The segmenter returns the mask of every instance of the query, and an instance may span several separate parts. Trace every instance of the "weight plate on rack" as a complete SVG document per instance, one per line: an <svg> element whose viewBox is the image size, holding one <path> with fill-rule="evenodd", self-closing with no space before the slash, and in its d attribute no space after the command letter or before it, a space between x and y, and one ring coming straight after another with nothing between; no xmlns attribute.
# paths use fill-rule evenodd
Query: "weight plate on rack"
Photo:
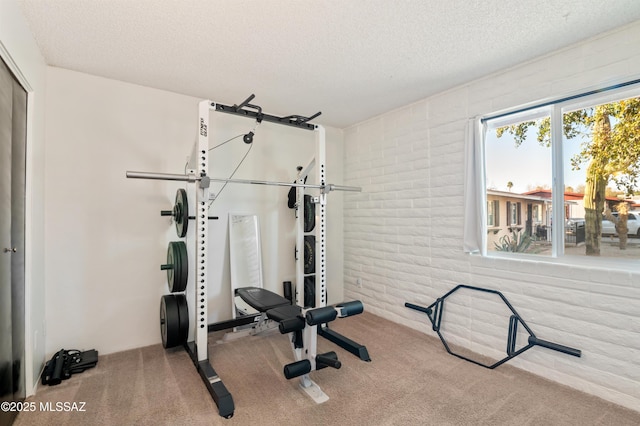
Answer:
<svg viewBox="0 0 640 426"><path fill-rule="evenodd" d="M178 237L182 238L186 236L188 225L189 218L187 194L185 189L178 189L176 193L176 198L174 208L174 219L177 233Z"/></svg>
<svg viewBox="0 0 640 426"><path fill-rule="evenodd" d="M304 308L315 308L315 276L305 276L304 279Z"/></svg>
<svg viewBox="0 0 640 426"><path fill-rule="evenodd" d="M188 273L188 261L186 244L180 240L175 242L170 242L167 251L167 279L169 288L172 293L185 291L187 285Z"/></svg>
<svg viewBox="0 0 640 426"><path fill-rule="evenodd" d="M311 232L315 227L315 205L312 201L313 199L311 195L304 195L304 232Z"/></svg>
<svg viewBox="0 0 640 426"><path fill-rule="evenodd" d="M315 236L311 235L306 235L304 238L304 274L311 274L315 272Z"/></svg>
<svg viewBox="0 0 640 426"><path fill-rule="evenodd" d="M180 344L186 343L188 339L189 325L188 304L187 306L186 294L177 294L173 296L175 296L177 300L179 314L179 336Z"/></svg>
<svg viewBox="0 0 640 426"><path fill-rule="evenodd" d="M169 294L162 297L160 307L160 323L162 343L164 348L171 348L186 343L188 336L188 310L185 294Z"/></svg>

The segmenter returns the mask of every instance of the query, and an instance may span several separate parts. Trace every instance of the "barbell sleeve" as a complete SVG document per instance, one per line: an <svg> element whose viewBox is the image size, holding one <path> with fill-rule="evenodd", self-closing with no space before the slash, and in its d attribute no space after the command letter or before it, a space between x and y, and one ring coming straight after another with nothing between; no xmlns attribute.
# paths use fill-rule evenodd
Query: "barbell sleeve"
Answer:
<svg viewBox="0 0 640 426"><path fill-rule="evenodd" d="M198 178L194 175L177 174L163 173L141 172L137 171L126 171L126 177L129 178L160 180L186 181L191 182L198 180Z"/></svg>
<svg viewBox="0 0 640 426"><path fill-rule="evenodd" d="M349 186L341 185L329 184L327 185L326 186L326 190L331 191L344 191L357 192L361 192L362 188L361 187Z"/></svg>

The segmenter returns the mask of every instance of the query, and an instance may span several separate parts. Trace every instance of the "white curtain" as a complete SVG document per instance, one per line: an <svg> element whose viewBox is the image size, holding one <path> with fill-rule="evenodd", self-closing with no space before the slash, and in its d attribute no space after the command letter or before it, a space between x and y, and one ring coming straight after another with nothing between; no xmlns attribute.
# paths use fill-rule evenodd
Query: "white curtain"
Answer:
<svg viewBox="0 0 640 426"><path fill-rule="evenodd" d="M485 177L483 139L486 126L478 119L473 119L468 122L465 146L465 168L463 248L466 253L483 253L486 246L486 235L483 231L483 225L486 221L486 203L484 203Z"/></svg>

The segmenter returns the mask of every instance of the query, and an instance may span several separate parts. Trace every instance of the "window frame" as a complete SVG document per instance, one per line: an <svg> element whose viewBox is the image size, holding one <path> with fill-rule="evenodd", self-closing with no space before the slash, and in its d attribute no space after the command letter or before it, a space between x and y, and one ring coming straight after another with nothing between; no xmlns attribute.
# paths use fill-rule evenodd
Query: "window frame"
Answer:
<svg viewBox="0 0 640 426"><path fill-rule="evenodd" d="M480 117L478 122L483 124L480 134L482 146L481 169L486 173L485 151L486 137L488 132L507 125L537 119L548 115L551 120L551 156L552 166L551 176L552 180L551 217L552 222L562 224L563 232L552 232L552 251L550 256L544 256L522 253L505 253L488 251L486 243L480 249L481 256L490 257L515 257L519 259L531 256L536 259L557 261L559 259L567 259L572 264L581 263L586 256L565 255L565 248L564 229L565 225L564 202L564 173L565 167L563 153L563 115L568 112L635 97L640 97L640 79L635 81L605 88L597 88L574 95L565 97L557 101L545 101L529 104L534 106L523 105ZM594 261L610 265L618 265L631 266L635 271L637 259L627 259L611 257L594 258L588 255L587 264ZM482 181L480 197L487 209L486 176ZM487 233L489 226L487 221L483 221L483 235ZM507 208L507 226L515 226L509 224L511 217L511 213Z"/></svg>

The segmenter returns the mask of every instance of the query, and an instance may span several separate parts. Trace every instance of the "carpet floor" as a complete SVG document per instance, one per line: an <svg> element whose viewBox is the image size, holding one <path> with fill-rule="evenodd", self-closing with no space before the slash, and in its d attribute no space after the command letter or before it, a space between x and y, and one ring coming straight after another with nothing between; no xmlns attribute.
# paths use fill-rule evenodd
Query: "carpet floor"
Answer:
<svg viewBox="0 0 640 426"><path fill-rule="evenodd" d="M157 345L101 356L96 367L76 375L56 386L40 386L36 395L27 399L37 409L18 414L15 425L229 425L582 425L640 425L640 413L541 378L505 364L492 371L448 355L438 339L365 312L360 315L332 322L332 329L366 346L373 361L364 362L323 338L318 339L318 353L335 351L343 364L340 370L329 368L310 373L312 378L331 399L319 406L298 388L298 379L285 380L282 367L293 360L288 338L275 332L222 342L223 332L209 334L210 362L234 398L235 412L232 419L219 418L217 409L188 355L182 348L166 350ZM65 407L75 408L85 411L65 411Z"/></svg>

